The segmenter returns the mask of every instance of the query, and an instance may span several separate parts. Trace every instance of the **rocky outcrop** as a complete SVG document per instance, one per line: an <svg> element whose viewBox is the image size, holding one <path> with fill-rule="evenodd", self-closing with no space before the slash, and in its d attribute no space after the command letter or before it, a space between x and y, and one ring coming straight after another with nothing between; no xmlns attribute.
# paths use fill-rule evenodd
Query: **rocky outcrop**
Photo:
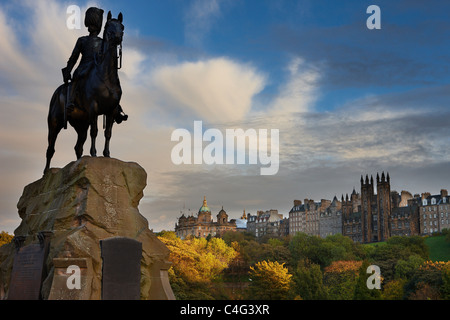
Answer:
<svg viewBox="0 0 450 320"><path fill-rule="evenodd" d="M101 299L102 267L100 240L115 237L125 237L134 239L142 243L141 277L141 299L172 299L173 295L167 281L165 272L171 264L168 262L169 250L149 229L147 220L139 212L138 205L146 185L147 174L143 168L136 163L120 161L116 159L83 157L61 169L51 169L39 180L26 186L17 206L22 222L15 231L15 238L25 239L24 245L36 243L39 232L52 232L46 265L47 272L41 291L43 299L48 299L51 294L55 268L54 261L61 261L65 259L88 259L91 267L88 296L84 295L86 299ZM3 259L0 269L0 280L3 285L3 293L7 296L10 275L15 251L14 243L1 247L0 255Z"/></svg>

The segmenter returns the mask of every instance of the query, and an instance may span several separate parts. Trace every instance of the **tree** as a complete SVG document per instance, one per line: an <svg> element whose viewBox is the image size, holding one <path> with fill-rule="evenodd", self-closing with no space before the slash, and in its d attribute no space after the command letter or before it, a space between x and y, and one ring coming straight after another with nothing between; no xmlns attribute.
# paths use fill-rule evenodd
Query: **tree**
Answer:
<svg viewBox="0 0 450 320"><path fill-rule="evenodd" d="M445 262L439 261L435 262L431 261L425 261L419 268L415 270L414 274L405 286L405 296L409 299L415 300L422 299L439 299L440 292L446 295L446 289L447 271L450 266L450 262Z"/></svg>
<svg viewBox="0 0 450 320"><path fill-rule="evenodd" d="M352 300L354 293L355 288L358 277L358 272L362 264L362 261L334 261L329 266L324 269L323 278L323 282L327 289L328 298L334 300Z"/></svg>
<svg viewBox="0 0 450 320"><path fill-rule="evenodd" d="M300 261L295 272L293 276L293 288L295 295L305 300L322 300L327 299L327 294L325 286L323 284L323 277L322 272L319 265L315 264L312 264L307 261Z"/></svg>
<svg viewBox="0 0 450 320"><path fill-rule="evenodd" d="M446 300L450 300L450 264L448 263L443 267L442 272L442 285L440 289L442 299Z"/></svg>
<svg viewBox="0 0 450 320"><path fill-rule="evenodd" d="M404 279L395 279L397 280L392 280L384 285L383 288L383 292L382 290L381 296L383 300L402 300L404 296L404 287L406 280Z"/></svg>
<svg viewBox="0 0 450 320"><path fill-rule="evenodd" d="M399 260L396 265L395 268L395 278L399 278L408 279L412 277L415 271L418 267L424 263L424 259L418 255L416 254L410 256L407 260Z"/></svg>
<svg viewBox="0 0 450 320"><path fill-rule="evenodd" d="M424 238L418 236L404 237L395 236L390 238L384 245L375 246L375 250L371 251L368 258L373 264L379 266L384 279L388 282L399 276L403 277L417 266L418 259L427 260L429 254L428 247L425 243ZM409 257L414 256L414 259Z"/></svg>
<svg viewBox="0 0 450 320"><path fill-rule="evenodd" d="M292 265L296 265L297 262L303 260L308 260L312 263L320 265L322 269L330 265L333 261L346 260L359 260L364 256L364 252L359 244L355 244L350 238L339 235L341 234L326 237L325 239L315 236L308 235L304 233L297 233L291 240L289 243L289 247L292 257Z"/></svg>
<svg viewBox="0 0 450 320"><path fill-rule="evenodd" d="M238 254L234 248L227 245L221 238L211 238L209 242L203 238L197 238L193 237L183 240L177 237L174 232L164 232L158 237L171 250L169 258L172 263L169 273L170 279L175 296L179 299L213 299L216 293L213 289L213 283L220 282L222 271L228 267L231 262Z"/></svg>
<svg viewBox="0 0 450 320"><path fill-rule="evenodd" d="M4 231L3 231L1 232L0 233L0 248L3 245L10 243L14 237L15 236L11 235Z"/></svg>
<svg viewBox="0 0 450 320"><path fill-rule="evenodd" d="M377 300L381 298L380 289L376 288L369 288L367 284L368 278L375 274L370 273L366 273L369 266L369 261L364 261L360 268L358 278L355 287L353 298L355 300Z"/></svg>
<svg viewBox="0 0 450 320"><path fill-rule="evenodd" d="M251 281L248 292L250 299L263 300L263 299L270 300L284 300L288 298L291 290L291 280L292 276L284 266L284 265L277 262L267 261L262 261L255 264L255 266L250 268L249 276Z"/></svg>

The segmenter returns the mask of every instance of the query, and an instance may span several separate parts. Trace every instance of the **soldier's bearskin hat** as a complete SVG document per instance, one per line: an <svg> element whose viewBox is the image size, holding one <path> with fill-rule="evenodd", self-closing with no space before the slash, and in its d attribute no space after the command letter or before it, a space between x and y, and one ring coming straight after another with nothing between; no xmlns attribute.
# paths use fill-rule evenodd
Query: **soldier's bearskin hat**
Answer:
<svg viewBox="0 0 450 320"><path fill-rule="evenodd" d="M102 25L104 11L101 9L95 7L91 7L86 11L84 24L88 29L89 32L93 32L100 33Z"/></svg>

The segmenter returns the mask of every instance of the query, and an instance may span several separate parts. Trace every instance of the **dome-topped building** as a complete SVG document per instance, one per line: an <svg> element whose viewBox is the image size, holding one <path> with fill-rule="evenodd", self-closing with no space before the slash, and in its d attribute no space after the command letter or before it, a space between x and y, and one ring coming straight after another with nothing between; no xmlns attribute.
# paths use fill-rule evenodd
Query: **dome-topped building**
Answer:
<svg viewBox="0 0 450 320"><path fill-rule="evenodd" d="M207 203L206 196L204 196L203 204L201 208L200 208L198 213L207 212L211 213L211 211L207 205Z"/></svg>
<svg viewBox="0 0 450 320"><path fill-rule="evenodd" d="M206 195L204 198L202 207L199 209L198 216L198 222L207 223L212 223L211 215L211 211L207 205Z"/></svg>
<svg viewBox="0 0 450 320"><path fill-rule="evenodd" d="M236 231L236 220L234 219L228 221L228 215L223 207L217 215L217 222L214 222L212 218L211 211L207 204L206 195L203 200L203 204L199 209L197 217L191 216L186 218L183 213L175 227L175 231L178 237L183 239L190 235L198 237L207 237L208 235L215 236L219 236L228 231Z"/></svg>

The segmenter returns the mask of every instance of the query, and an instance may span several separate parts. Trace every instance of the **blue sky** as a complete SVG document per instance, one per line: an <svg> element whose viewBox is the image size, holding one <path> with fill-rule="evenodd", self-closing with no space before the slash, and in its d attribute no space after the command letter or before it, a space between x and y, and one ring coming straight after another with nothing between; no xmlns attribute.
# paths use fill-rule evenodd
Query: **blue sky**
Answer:
<svg viewBox="0 0 450 320"><path fill-rule="evenodd" d="M25 185L40 178L44 164L47 130L45 120L51 95L61 81L60 69L64 67L77 38L86 34L85 28L70 30L66 28L67 6L77 4L83 11L93 4L116 15L121 11L124 16L124 67L119 73L124 93L121 104L130 117L128 122L114 127L111 148L112 157L141 164L150 177L140 209L155 230L172 229L183 205L197 212L205 194L213 215L223 207L235 219L244 211L253 213L259 210L277 209L286 216L294 199L330 199L358 188L359 176L389 170L394 191L438 193L441 188L449 188L450 168L448 143L450 111L450 3L445 1L421 1L247 0L87 1L1 1L0 5L0 104L4 109L0 130L0 178L8 183L0 187L0 230L13 231L20 221L15 207ZM174 166L169 159L174 144L170 139L171 132L178 127L192 131L194 120L202 120L207 128L276 128L280 130L280 169L277 175L261 177L252 166ZM75 133L71 128L59 136L53 166L61 167L74 160L73 148ZM377 4L381 10L381 30L370 30L366 28L367 6Z"/></svg>

